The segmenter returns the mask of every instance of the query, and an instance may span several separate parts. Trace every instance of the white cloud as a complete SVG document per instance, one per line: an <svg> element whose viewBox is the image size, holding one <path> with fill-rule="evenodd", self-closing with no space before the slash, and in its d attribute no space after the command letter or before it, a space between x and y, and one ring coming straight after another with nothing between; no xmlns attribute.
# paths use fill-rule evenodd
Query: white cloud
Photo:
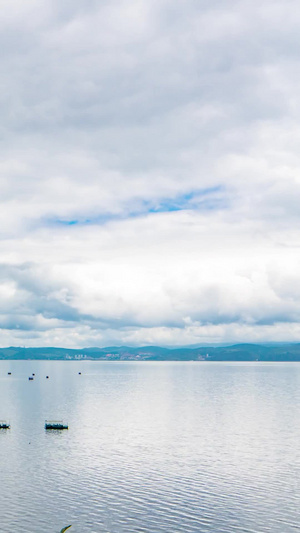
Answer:
<svg viewBox="0 0 300 533"><path fill-rule="evenodd" d="M249 1L159 1L59 1L11 1L2 5L0 20L2 56L0 94L1 115L0 204L0 310L1 344L56 345L78 346L134 343L181 344L243 340L299 340L300 301L297 289L300 256L299 227L300 174L299 143L299 97L300 64L298 53L300 9L296 1L269 0L261 6Z"/></svg>

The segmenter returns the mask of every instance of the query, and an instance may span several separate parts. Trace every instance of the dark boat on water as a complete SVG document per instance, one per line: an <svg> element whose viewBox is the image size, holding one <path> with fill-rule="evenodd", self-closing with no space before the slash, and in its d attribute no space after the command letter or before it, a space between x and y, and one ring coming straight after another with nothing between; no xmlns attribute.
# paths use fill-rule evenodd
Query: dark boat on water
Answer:
<svg viewBox="0 0 300 533"><path fill-rule="evenodd" d="M61 430L68 429L68 425L66 424L62 421L56 421L52 420L50 421L46 420L45 423L45 429L48 430Z"/></svg>
<svg viewBox="0 0 300 533"><path fill-rule="evenodd" d="M31 376L29 376L28 380L32 381L33 380L35 379Z"/></svg>
<svg viewBox="0 0 300 533"><path fill-rule="evenodd" d="M0 421L0 429L10 429L10 424L5 421L1 420Z"/></svg>

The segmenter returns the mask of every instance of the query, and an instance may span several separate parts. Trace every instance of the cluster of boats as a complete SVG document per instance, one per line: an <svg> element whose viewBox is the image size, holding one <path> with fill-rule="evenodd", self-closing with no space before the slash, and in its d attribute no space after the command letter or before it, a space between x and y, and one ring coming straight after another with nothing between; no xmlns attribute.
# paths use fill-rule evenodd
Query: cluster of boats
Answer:
<svg viewBox="0 0 300 533"><path fill-rule="evenodd" d="M68 429L68 425L62 421L51 420L51 421L46 420L44 428L47 430L63 430ZM0 430L3 429L10 429L10 423L6 421L2 420L0 420Z"/></svg>
<svg viewBox="0 0 300 533"><path fill-rule="evenodd" d="M35 373L32 373L32 375L28 377L29 382L30 381L33 381L35 376ZM12 373L10 372L8 372L8 375L12 375ZM47 374L46 379L49 379L49 377Z"/></svg>
<svg viewBox="0 0 300 533"><path fill-rule="evenodd" d="M64 430L68 429L68 424L67 424L60 420L46 420L44 426L45 430ZM6 430L11 428L11 427L10 423L4 420L0 420L0 430ZM28 381L33 381L36 373L32 373L32 375L28 377ZM12 373L8 371L8 375L12 375ZM50 379L48 375L46 375L46 379ZM81 372L78 372L79 375L81 375Z"/></svg>
<svg viewBox="0 0 300 533"><path fill-rule="evenodd" d="M33 381L35 376L35 373L32 373L32 375L28 377L28 379L29 381ZM49 375L46 375L46 379L49 379ZM7 373L8 375L12 375L12 373L10 372ZM81 372L78 372L79 375L81 375Z"/></svg>

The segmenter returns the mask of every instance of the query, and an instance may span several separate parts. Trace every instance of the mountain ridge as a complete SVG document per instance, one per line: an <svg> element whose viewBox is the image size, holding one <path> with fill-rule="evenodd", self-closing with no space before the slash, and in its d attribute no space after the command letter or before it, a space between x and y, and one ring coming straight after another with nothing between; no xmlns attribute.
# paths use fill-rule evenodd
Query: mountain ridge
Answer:
<svg viewBox="0 0 300 533"><path fill-rule="evenodd" d="M33 348L27 347L16 347L12 346L4 348L0 348L0 360L96 360L103 361L107 360L142 361L283 361L300 361L300 343L275 343L265 344L239 343L237 344L218 346L211 346L207 345L195 348L185 347L176 347L168 348L157 346L150 346L132 347L128 346L92 347L77 349L72 349L57 347L39 347Z"/></svg>

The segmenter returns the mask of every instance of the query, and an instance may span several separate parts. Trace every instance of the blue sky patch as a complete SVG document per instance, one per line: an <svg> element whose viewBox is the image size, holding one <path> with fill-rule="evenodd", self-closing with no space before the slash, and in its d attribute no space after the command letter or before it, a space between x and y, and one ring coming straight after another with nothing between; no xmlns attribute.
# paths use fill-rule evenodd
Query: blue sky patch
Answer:
<svg viewBox="0 0 300 533"><path fill-rule="evenodd" d="M49 226L77 226L104 225L112 221L125 220L129 218L137 218L149 214L175 212L184 210L203 211L209 211L213 210L224 209L227 203L224 192L224 187L219 186L196 190L170 198L163 198L156 201L144 201L139 208L133 211L124 211L118 214L112 213L103 213L90 217L82 217L67 219L53 217L45 219L44 223Z"/></svg>

